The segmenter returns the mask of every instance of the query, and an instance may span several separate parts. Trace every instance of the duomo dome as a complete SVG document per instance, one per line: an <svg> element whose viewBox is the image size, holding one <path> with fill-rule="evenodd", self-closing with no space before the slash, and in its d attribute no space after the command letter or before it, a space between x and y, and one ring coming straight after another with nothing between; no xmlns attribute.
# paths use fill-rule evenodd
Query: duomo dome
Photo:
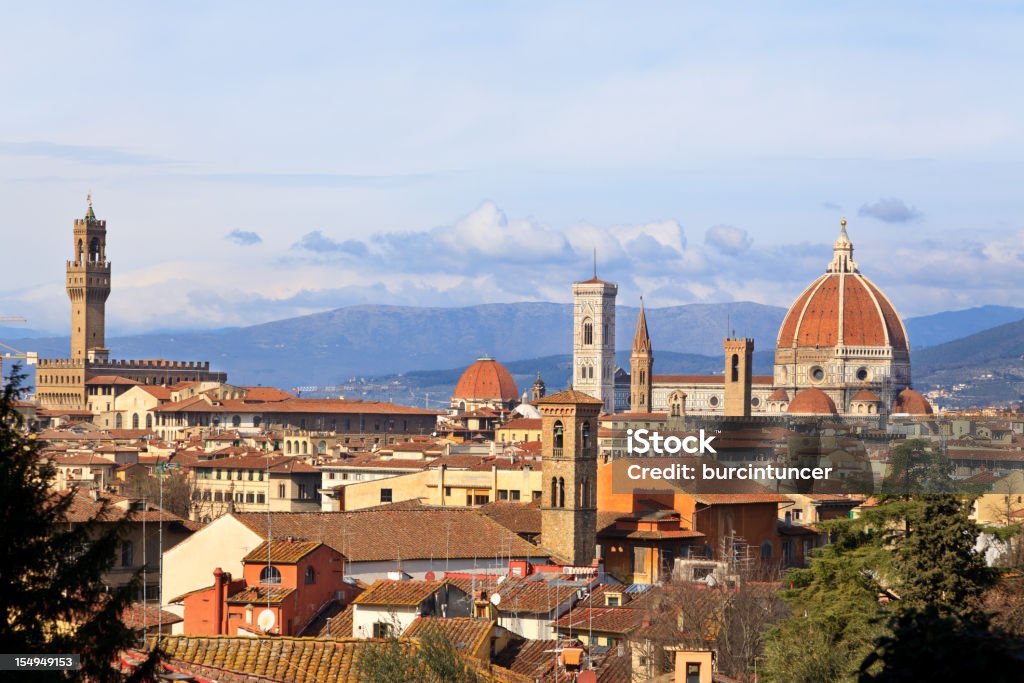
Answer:
<svg viewBox="0 0 1024 683"><path fill-rule="evenodd" d="M906 330L894 306L880 289L860 272L853 258L854 249L843 219L839 236L835 242L833 258L822 275L812 282L794 302L785 316L777 339L774 374L774 386L794 390L816 388L828 395L843 412L869 414L883 407L873 405L864 397L875 396L888 407L911 382L910 353Z"/></svg>

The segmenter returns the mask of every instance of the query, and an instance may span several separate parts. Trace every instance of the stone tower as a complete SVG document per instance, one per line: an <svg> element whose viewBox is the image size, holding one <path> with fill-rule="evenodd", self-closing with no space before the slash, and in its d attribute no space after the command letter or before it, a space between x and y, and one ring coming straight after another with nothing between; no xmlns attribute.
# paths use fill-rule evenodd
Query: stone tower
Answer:
<svg viewBox="0 0 1024 683"><path fill-rule="evenodd" d="M107 355L105 344L105 303L110 293L110 264L106 257L106 221L96 219L90 195L85 218L74 220L73 239L73 250L74 260L66 262L66 288L72 307L71 346L71 359L97 358L105 360Z"/></svg>
<svg viewBox="0 0 1024 683"><path fill-rule="evenodd" d="M573 375L572 386L600 400L606 413L614 413L615 397L614 392L615 354L615 303L618 285L600 280L596 276L592 279L574 283L572 288L574 313Z"/></svg>
<svg viewBox="0 0 1024 683"><path fill-rule="evenodd" d="M546 394L546 387L544 381L542 380L540 372L538 371L536 379L532 386L530 398L531 401L535 402L542 398L544 398Z"/></svg>
<svg viewBox="0 0 1024 683"><path fill-rule="evenodd" d="M630 359L630 411L635 412L651 412L653 357L650 337L648 332L643 301L641 298L641 307L637 323Z"/></svg>
<svg viewBox="0 0 1024 683"><path fill-rule="evenodd" d="M726 338L724 342L725 360L724 395L724 412L725 416L750 417L751 411L752 357L754 346L754 339Z"/></svg>
<svg viewBox="0 0 1024 683"><path fill-rule="evenodd" d="M542 416L542 480L545 488L541 504L542 544L558 558L575 566L590 566L596 558L597 481L597 443L598 419L603 405L601 401L580 391L570 389L538 400L537 406Z"/></svg>

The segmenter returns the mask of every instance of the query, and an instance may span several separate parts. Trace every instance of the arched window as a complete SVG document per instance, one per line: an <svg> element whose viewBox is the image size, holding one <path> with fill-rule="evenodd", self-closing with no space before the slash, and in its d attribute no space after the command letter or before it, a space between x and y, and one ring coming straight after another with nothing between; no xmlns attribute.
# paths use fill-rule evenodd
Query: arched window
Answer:
<svg viewBox="0 0 1024 683"><path fill-rule="evenodd" d="M560 420L555 422L553 428L554 448L559 449L563 448L564 434L564 428L562 423Z"/></svg>
<svg viewBox="0 0 1024 683"><path fill-rule="evenodd" d="M302 443L302 454L307 454L308 452L308 442L304 441Z"/></svg>
<svg viewBox="0 0 1024 683"><path fill-rule="evenodd" d="M607 321L603 325L603 329L602 344L607 344L609 335L609 327Z"/></svg>
<svg viewBox="0 0 1024 683"><path fill-rule="evenodd" d="M551 507L557 507L557 478L552 476L551 483Z"/></svg>
<svg viewBox="0 0 1024 683"><path fill-rule="evenodd" d="M261 422L261 417L259 416L254 416L252 420L253 424L253 426L258 428L260 426Z"/></svg>
<svg viewBox="0 0 1024 683"><path fill-rule="evenodd" d="M100 246L98 238L94 237L90 242L89 252L89 257L90 261L100 261Z"/></svg>
<svg viewBox="0 0 1024 683"><path fill-rule="evenodd" d="M326 454L327 450L327 445L325 440L321 440L317 447L317 453L323 455L321 454Z"/></svg>
<svg viewBox="0 0 1024 683"><path fill-rule="evenodd" d="M315 583L316 578L316 574L315 569L311 566L307 566L305 573L305 584L310 585Z"/></svg>
<svg viewBox="0 0 1024 683"><path fill-rule="evenodd" d="M290 455L291 453L292 455L292 443L289 439L289 441L286 441L286 453Z"/></svg>
<svg viewBox="0 0 1024 683"><path fill-rule="evenodd" d="M272 566L262 568L259 579L261 584L268 585L281 583L281 575L278 569Z"/></svg>
<svg viewBox="0 0 1024 683"><path fill-rule="evenodd" d="M639 376L639 380L640 384L644 384L645 382L645 372L641 369Z"/></svg>
<svg viewBox="0 0 1024 683"><path fill-rule="evenodd" d="M236 428L240 427L241 421L241 419L239 415L234 415L232 418L232 425L235 429Z"/></svg>
<svg viewBox="0 0 1024 683"><path fill-rule="evenodd" d="M739 359L738 354L733 354L731 361L731 382L737 382L739 378Z"/></svg>
<svg viewBox="0 0 1024 683"><path fill-rule="evenodd" d="M145 422L146 428L147 430L152 428L153 424L153 418L151 413L147 413Z"/></svg>
<svg viewBox="0 0 1024 683"><path fill-rule="evenodd" d="M579 492L579 505L582 509L587 507L587 480L585 476L579 484L580 489Z"/></svg>
<svg viewBox="0 0 1024 683"><path fill-rule="evenodd" d="M581 428L581 436L582 446L585 450L590 447L591 428L589 421L583 421Z"/></svg>
<svg viewBox="0 0 1024 683"><path fill-rule="evenodd" d="M138 413L134 413L132 417L132 429L139 429L139 424L140 422Z"/></svg>
<svg viewBox="0 0 1024 683"><path fill-rule="evenodd" d="M84 245L82 240L80 239L77 245L77 252L76 261L81 262L83 261L84 251Z"/></svg>
<svg viewBox="0 0 1024 683"><path fill-rule="evenodd" d="M123 414L119 413L115 416L115 428L119 429L123 428L123 420L122 415Z"/></svg>
<svg viewBox="0 0 1024 683"><path fill-rule="evenodd" d="M593 345L593 324L588 320L583 323L583 345Z"/></svg>
<svg viewBox="0 0 1024 683"><path fill-rule="evenodd" d="M565 507L565 485L564 478L560 477L558 481L559 497L559 502L558 507L563 508Z"/></svg>
<svg viewBox="0 0 1024 683"><path fill-rule="evenodd" d="M121 567L133 567L133 542L130 540L126 540L122 542L121 549Z"/></svg>

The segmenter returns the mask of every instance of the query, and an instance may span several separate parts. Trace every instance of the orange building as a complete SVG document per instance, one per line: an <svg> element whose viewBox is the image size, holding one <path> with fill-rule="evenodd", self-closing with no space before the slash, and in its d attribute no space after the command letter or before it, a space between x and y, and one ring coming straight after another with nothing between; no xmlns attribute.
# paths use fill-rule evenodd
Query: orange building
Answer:
<svg viewBox="0 0 1024 683"><path fill-rule="evenodd" d="M212 586L192 592L170 602L184 602L184 633L191 635L239 635L268 633L287 636L299 635L326 607L336 602L347 603L355 594L356 589L344 580L345 559L342 554L323 543L290 539L273 540L270 546L265 542L250 552L243 560L243 576L239 581L218 568L213 571L214 582Z"/></svg>

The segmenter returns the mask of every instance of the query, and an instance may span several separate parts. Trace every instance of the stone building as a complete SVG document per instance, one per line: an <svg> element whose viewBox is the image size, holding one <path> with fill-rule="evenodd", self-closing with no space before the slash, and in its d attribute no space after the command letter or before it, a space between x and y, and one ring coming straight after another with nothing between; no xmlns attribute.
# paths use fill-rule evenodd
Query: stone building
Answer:
<svg viewBox="0 0 1024 683"><path fill-rule="evenodd" d="M617 294L617 285L598 279L596 275L592 279L574 283L572 288L574 316L573 339L573 370L572 387L600 400L606 413L615 411L615 302Z"/></svg>
<svg viewBox="0 0 1024 683"><path fill-rule="evenodd" d="M185 381L226 381L226 373L212 372L208 361L171 361L160 359L138 360L112 360L105 339L105 303L111 291L111 264L106 255L107 237L106 222L96 218L90 197L85 217L74 221L73 234L73 259L66 262L66 288L71 304L71 340L70 357L65 359L40 359L36 367L36 398L42 408L83 410L88 406L87 383L97 376L123 377L147 385L168 385Z"/></svg>

